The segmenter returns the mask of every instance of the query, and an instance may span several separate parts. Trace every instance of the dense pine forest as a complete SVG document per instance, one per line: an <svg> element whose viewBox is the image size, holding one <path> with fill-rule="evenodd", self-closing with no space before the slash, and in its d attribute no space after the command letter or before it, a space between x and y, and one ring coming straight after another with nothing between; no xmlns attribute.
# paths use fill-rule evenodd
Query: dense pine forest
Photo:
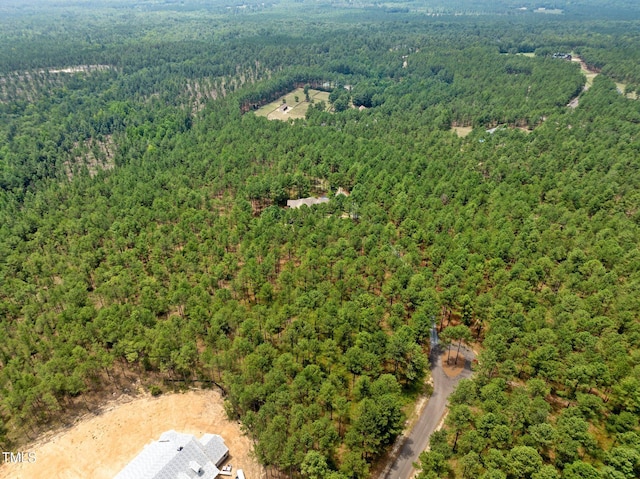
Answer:
<svg viewBox="0 0 640 479"><path fill-rule="evenodd" d="M269 477L366 479L400 432L418 396L428 394L430 331L434 320L446 344L464 341L479 353L472 379L463 380L452 397L444 429L432 435L430 451L422 455L420 478L632 479L640 476L640 65L639 7L627 1L529 2L301 2L229 4L222 2L8 2L0 12L0 449L22 445L109 394L123 377L136 378L154 395L182 387L216 387L224 394L228 416L240 421ZM254 110L298 88L329 91L329 102L309 102L305 118L270 122ZM286 209L287 199L327 195L329 203ZM569 54L583 63L559 58L555 53Z"/></svg>

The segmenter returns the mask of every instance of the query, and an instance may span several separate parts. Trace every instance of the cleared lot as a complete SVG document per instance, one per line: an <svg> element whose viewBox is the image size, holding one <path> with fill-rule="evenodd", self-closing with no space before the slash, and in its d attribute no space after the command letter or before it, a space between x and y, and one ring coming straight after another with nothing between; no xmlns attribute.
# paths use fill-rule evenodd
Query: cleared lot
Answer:
<svg viewBox="0 0 640 479"><path fill-rule="evenodd" d="M266 117L270 120L278 120L285 121L289 119L304 118L311 103L305 101L305 95L302 87L291 92L266 105L255 111L255 115ZM310 89L308 94L315 104L323 100L328 105L329 92ZM296 102L296 96L299 100ZM285 104L287 108L283 108ZM283 98L285 101L283 104Z"/></svg>
<svg viewBox="0 0 640 479"><path fill-rule="evenodd" d="M99 416L90 415L78 421L73 427L58 432L36 443L20 448L21 452L35 452L36 461L31 463L6 464L0 465L0 479L111 479L150 442L158 439L163 432L172 429L180 432L193 434L199 437L206 433L220 434L229 448L230 456L228 463L232 463L234 473L237 468L242 468L249 479L261 478L261 469L258 463L250 457L251 441L241 433L239 423L228 420L224 412L222 399L217 391L191 391L183 394L169 394L154 398L150 396L120 399L106 406Z"/></svg>

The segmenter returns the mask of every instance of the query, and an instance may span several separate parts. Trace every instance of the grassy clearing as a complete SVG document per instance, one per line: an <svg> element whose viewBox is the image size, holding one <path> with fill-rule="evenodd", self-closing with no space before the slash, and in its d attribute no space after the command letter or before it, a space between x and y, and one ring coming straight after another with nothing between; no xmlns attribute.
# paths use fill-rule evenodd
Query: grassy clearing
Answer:
<svg viewBox="0 0 640 479"><path fill-rule="evenodd" d="M305 95L302 88L299 88L279 98L275 101L264 106L254 112L258 116L262 116L272 120L278 120L285 121L289 119L304 118L311 103L305 101ZM316 103L323 101L328 104L329 93L317 90L309 89L309 95L313 102ZM282 107L286 104L286 109ZM298 96L298 101L295 100Z"/></svg>
<svg viewBox="0 0 640 479"><path fill-rule="evenodd" d="M460 137L465 137L471 133L474 127L470 126L466 126L462 127L458 126L451 126L451 131L455 133Z"/></svg>
<svg viewBox="0 0 640 479"><path fill-rule="evenodd" d="M616 82L616 87L620 94L624 95L626 98L634 100L638 98L637 92L633 92L625 93L626 89L626 84L624 83Z"/></svg>
<svg viewBox="0 0 640 479"><path fill-rule="evenodd" d="M589 70L584 62L580 57L576 56L572 53L572 57L571 61L580 63L581 70L586 77L586 81L585 90L588 90L592 86L594 78L599 74L590 70Z"/></svg>
<svg viewBox="0 0 640 479"><path fill-rule="evenodd" d="M593 84L594 79L598 74L599 73L585 72L586 80L586 82L585 89L589 89Z"/></svg>

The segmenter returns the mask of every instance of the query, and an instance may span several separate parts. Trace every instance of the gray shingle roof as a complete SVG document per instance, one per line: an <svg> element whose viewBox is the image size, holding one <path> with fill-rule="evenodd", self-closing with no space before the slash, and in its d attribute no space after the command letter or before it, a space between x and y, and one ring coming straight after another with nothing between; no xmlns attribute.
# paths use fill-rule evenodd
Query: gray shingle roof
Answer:
<svg viewBox="0 0 640 479"><path fill-rule="evenodd" d="M192 435L178 433L172 430L163 433L159 440L147 445L140 454L129 463L114 479L215 479L219 473L218 466L228 453L228 449L224 444L223 440L219 435L205 434L200 441Z"/></svg>
<svg viewBox="0 0 640 479"><path fill-rule="evenodd" d="M318 198L314 197L310 197L306 198L303 198L295 200L287 200L287 206L290 208L300 208L303 204L309 206L309 207L313 205L330 202L329 198L325 197Z"/></svg>
<svg viewBox="0 0 640 479"><path fill-rule="evenodd" d="M223 460L227 457L229 450L221 436L212 434L204 434L200 440L204 450L207 455L217 467L219 466Z"/></svg>

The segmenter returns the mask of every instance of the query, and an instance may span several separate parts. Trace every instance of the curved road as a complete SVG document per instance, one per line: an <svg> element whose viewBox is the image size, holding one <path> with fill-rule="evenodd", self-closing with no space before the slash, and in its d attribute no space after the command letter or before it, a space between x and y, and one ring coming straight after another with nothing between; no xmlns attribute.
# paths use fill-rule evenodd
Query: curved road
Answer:
<svg viewBox="0 0 640 479"><path fill-rule="evenodd" d="M435 431L445 412L448 397L453 391L460 380L472 376L471 363L475 357L474 353L464 346L460 349L460 355L465 357L465 367L458 376L451 378L444 373L440 359L442 350L438 342L437 334L434 327L432 331L431 344L435 346L430 355L431 370L434 386L434 391L420 415L419 419L409 434L405 439L391 467L386 469L379 479L408 479L413 477L416 471L412 464L419 461L419 455L427 448L430 435ZM450 353L455 356L455 350ZM451 349L458 349L455 345Z"/></svg>

